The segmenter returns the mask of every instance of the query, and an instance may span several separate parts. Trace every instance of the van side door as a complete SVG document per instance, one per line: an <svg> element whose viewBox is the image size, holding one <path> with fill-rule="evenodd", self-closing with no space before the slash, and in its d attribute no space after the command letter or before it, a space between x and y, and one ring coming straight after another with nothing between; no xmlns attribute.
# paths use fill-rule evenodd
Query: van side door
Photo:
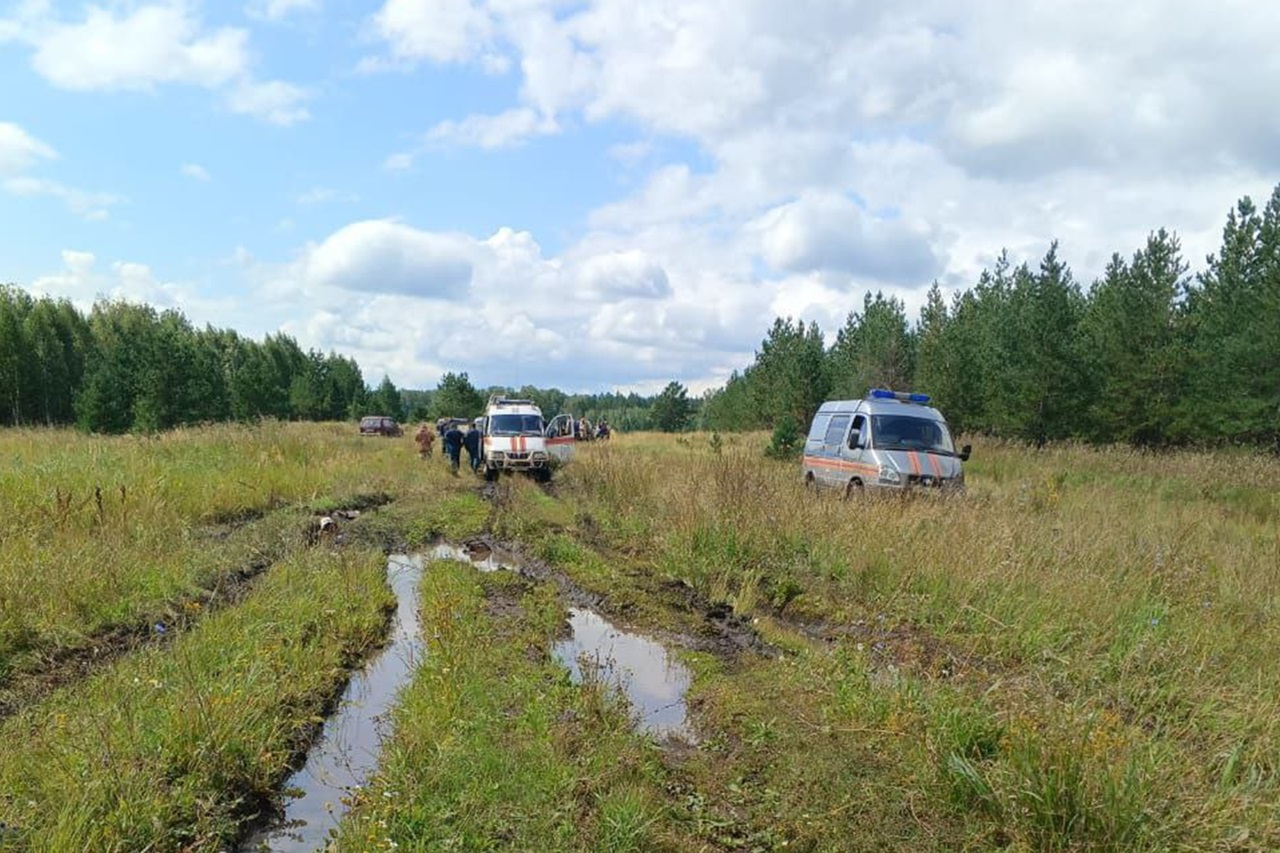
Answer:
<svg viewBox="0 0 1280 853"><path fill-rule="evenodd" d="M824 464L821 470L821 475L828 484L838 485L847 482L848 474L839 463L841 459L841 449L844 443L850 425L851 417L849 413L841 413L832 415L824 436L822 453Z"/></svg>

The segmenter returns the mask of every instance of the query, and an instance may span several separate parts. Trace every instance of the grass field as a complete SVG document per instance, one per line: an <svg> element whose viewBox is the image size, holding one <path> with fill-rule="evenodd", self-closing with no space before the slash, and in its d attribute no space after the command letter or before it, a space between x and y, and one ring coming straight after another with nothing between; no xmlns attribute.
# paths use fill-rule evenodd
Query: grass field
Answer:
<svg viewBox="0 0 1280 853"><path fill-rule="evenodd" d="M0 849L201 849L231 839L278 782L353 663L377 643L389 599L379 553L483 534L517 548L534 570L523 577L437 562L424 575L421 606L429 652L401 700L380 773L342 828L341 849L788 850L1268 850L1280 848L1280 663L1276 614L1280 580L1280 460L1238 452L1158 454L1064 446L1041 451L977 439L965 497L846 501L803 491L797 466L763 459L764 436L628 436L584 448L548 491L518 479L491 490L414 456L409 440L360 440L349 426L270 425L186 431L151 439L86 437L66 432L0 432L0 628ZM599 683L576 688L549 655L571 595L590 598L609 618L662 639L695 671L689 702L697 744L659 745L627 728L626 711ZM315 539L315 516L347 505L364 509L338 543Z"/></svg>

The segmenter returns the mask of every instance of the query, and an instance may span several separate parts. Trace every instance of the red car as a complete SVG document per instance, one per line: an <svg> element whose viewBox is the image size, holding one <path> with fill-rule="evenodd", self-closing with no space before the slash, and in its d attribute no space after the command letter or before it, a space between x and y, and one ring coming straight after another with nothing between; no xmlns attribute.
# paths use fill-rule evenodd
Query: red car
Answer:
<svg viewBox="0 0 1280 853"><path fill-rule="evenodd" d="M403 435L403 429L394 419L383 416L366 416L360 421L359 428L360 435L379 435L387 437L399 437Z"/></svg>

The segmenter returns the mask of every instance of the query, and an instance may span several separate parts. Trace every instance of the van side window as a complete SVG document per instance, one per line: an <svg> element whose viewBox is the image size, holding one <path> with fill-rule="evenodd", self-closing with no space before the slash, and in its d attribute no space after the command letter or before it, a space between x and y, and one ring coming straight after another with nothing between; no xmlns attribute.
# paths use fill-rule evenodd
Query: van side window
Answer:
<svg viewBox="0 0 1280 853"><path fill-rule="evenodd" d="M830 415L824 414L816 414L813 420L810 431L807 437L809 441L816 441L821 440L824 436L830 419Z"/></svg>
<svg viewBox="0 0 1280 853"><path fill-rule="evenodd" d="M850 433L848 445L850 449L857 449L862 441L867 424L865 416L859 415L854 417L852 428Z"/></svg>
<svg viewBox="0 0 1280 853"><path fill-rule="evenodd" d="M837 415L832 417L825 434L824 443L828 445L838 445L842 442L845 432L848 427L850 420L850 415Z"/></svg>

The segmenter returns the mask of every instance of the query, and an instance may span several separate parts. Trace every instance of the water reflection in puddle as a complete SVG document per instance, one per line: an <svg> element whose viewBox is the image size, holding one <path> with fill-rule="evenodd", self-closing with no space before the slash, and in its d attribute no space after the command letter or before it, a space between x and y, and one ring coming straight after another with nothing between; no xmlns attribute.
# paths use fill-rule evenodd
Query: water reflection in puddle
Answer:
<svg viewBox="0 0 1280 853"><path fill-rule="evenodd" d="M519 572L519 568L513 557L479 543L470 544L461 546L444 543L435 546L426 554L430 560L451 560L469 563L482 572L491 572L501 570Z"/></svg>
<svg viewBox="0 0 1280 853"><path fill-rule="evenodd" d="M353 675L341 699L337 712L325 722L318 740L309 753L304 767L288 779L284 789L288 797L282 818L254 834L240 847L241 851L313 851L323 849L348 807L342 801L356 788L365 784L376 768L384 733L385 717L401 687L408 681L423 652L418 616L418 588L422 572L422 560L403 556L392 556L388 565L388 581L398 601L387 644L367 665Z"/></svg>
<svg viewBox="0 0 1280 853"><path fill-rule="evenodd" d="M639 728L661 740L674 736L691 742L695 739L688 723L685 698L691 679L688 669L674 659L660 643L638 635L620 630L592 610L570 609L571 638L556 644L552 654L569 669L575 684L583 681L583 658L589 674L621 689L629 700Z"/></svg>

